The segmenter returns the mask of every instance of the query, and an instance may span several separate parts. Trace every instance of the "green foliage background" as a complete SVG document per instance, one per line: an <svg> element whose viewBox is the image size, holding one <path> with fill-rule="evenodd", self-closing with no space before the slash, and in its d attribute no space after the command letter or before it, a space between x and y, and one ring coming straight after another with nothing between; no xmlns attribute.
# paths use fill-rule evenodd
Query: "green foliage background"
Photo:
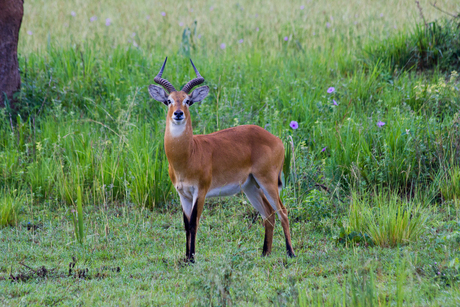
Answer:
<svg viewBox="0 0 460 307"><path fill-rule="evenodd" d="M0 297L2 304L59 304L296 305L324 304L329 305L455 305L459 302L458 279L459 198L460 118L458 19L450 19L424 1L419 2L428 27L422 22L416 4L402 1L293 1L286 3L271 1L196 1L138 2L80 0L76 1L26 1L19 48L22 89L18 96L20 108L0 110L0 201L1 211L0 250L0 284L6 291ZM206 100L191 107L194 132L201 135L240 124L256 124L279 136L290 150L282 198L289 210L294 246L298 259L286 260L280 226L276 231L273 256L260 259L263 231L259 218L242 195L229 199L209 200L199 228L196 265L183 266L184 240L180 204L167 174L167 163L162 144L166 111L161 103L153 101L146 91L166 55L169 59L164 76L179 88L194 76L188 60L191 56L212 91ZM78 189L82 190L84 236L77 245L74 221ZM451 13L460 12L457 1L445 1L436 4ZM296 131L288 127L291 120L300 123ZM55 268L45 274L37 267ZM73 271L67 275L68 263L73 263ZM33 272L18 263L32 265ZM70 291L59 291L63 283Z"/></svg>

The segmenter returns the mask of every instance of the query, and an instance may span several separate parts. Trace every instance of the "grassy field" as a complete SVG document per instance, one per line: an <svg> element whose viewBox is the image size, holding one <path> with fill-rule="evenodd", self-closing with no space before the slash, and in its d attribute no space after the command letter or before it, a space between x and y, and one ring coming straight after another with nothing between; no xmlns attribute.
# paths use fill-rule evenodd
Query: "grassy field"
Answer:
<svg viewBox="0 0 460 307"><path fill-rule="evenodd" d="M287 3L268 1L126 2L74 1L25 1L19 48L22 89L18 96L20 108L0 110L0 251L0 303L6 305L148 305L226 306L230 305L329 306L459 306L460 300L460 95L458 22L429 4L398 1L294 1ZM161 103L151 100L147 91L165 56L169 57L164 76L177 87L194 77L187 58L191 57L212 90L207 99L190 107L195 135L243 124L258 124L281 138L287 147L282 198L289 211L295 259L286 258L281 225L276 225L273 254L262 258L263 232L262 220L243 196L208 200L198 229L196 264L184 263L185 243L181 208L176 192L170 183L162 144L166 111ZM458 1L443 1L436 5L451 14L460 13ZM290 127L291 121L298 121L298 130Z"/></svg>

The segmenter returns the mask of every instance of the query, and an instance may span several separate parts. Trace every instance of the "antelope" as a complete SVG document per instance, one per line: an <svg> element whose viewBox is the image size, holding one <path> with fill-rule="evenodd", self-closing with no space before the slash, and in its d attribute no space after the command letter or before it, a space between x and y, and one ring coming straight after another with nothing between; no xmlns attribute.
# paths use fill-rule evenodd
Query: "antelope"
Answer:
<svg viewBox="0 0 460 307"><path fill-rule="evenodd" d="M292 246L287 211L280 199L279 192L282 187L281 176L285 150L281 140L261 127L254 125L244 125L226 129L206 135L193 135L192 123L189 109L194 103L202 101L209 93L209 86L201 86L192 91L195 86L202 84L204 80L191 60L196 77L190 81L178 92L168 80L161 78L167 61L167 56L154 82L160 85L150 85L148 89L152 98L168 106L164 139L164 148L169 164L169 176L180 197L186 234L186 260L194 263L196 235L206 198L233 195L243 191L252 205L262 216L265 229L265 236L262 257L271 253L276 213L280 219L284 232L288 257L295 257Z"/></svg>

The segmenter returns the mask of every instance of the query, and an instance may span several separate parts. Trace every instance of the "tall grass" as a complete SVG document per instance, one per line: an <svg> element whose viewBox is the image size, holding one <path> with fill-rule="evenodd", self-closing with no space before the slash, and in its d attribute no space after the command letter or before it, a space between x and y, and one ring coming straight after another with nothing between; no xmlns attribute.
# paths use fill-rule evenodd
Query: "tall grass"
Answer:
<svg viewBox="0 0 460 307"><path fill-rule="evenodd" d="M374 244L383 247L395 247L400 245L404 245L416 242L419 237L426 231L425 227L430 215L430 209L423 207L421 203L417 203L417 200L408 201L404 201L396 194L391 194L379 193L370 197L369 195L359 196L353 193L352 202L349 210L348 221L345 228L348 233L357 232L369 236Z"/></svg>
<svg viewBox="0 0 460 307"><path fill-rule="evenodd" d="M24 206L26 201L26 197L23 191L19 191L15 189L11 190L3 187L0 191L0 228L8 226L14 226L18 223L20 218L20 214Z"/></svg>
<svg viewBox="0 0 460 307"><path fill-rule="evenodd" d="M83 190L87 190L93 200L104 203L120 199L125 199L143 206L152 207L168 199L171 185L167 177L167 162L162 154L162 133L159 127L145 122L135 125L130 115L120 114L116 119L109 115L107 124L92 119L75 117L73 110L66 114L59 105L54 111L32 124L32 117L25 124L19 116L13 131L6 124L2 132L4 137L0 157L2 168L2 176L1 185L18 189L24 182L39 199L54 198L72 204L77 199L76 186L81 184Z"/></svg>
<svg viewBox="0 0 460 307"><path fill-rule="evenodd" d="M76 240L81 244L83 244L85 236L84 235L84 230L83 209L83 205L82 194L80 186L78 184L77 189L77 199L76 210L72 210L71 212L73 225L74 225L74 232Z"/></svg>
<svg viewBox="0 0 460 307"><path fill-rule="evenodd" d="M179 87L194 76L187 57L191 55L211 89L207 100L191 107L195 133L207 133L240 124L256 124L283 138L292 137L292 143L305 149L295 157L301 161L303 153L309 153L321 167L318 184L329 184L350 191L350 187L397 189L406 193L432 182L438 173L455 166L460 140L457 111L459 92L457 78L444 84L450 89L439 91L434 96L427 92L445 88L438 83L444 76L436 73L432 78L406 73L389 76L386 61L379 56L365 68L356 60L361 45L372 41L375 48L385 48L387 41L377 42L397 32L404 40L409 34L405 29L411 21L405 17L415 13L415 6L395 2L391 5L380 6L370 2L362 3L367 10L355 3L348 4L344 12L337 4L327 8L317 3L293 2L280 6L273 2L264 3L252 2L211 4L201 1L191 4L183 2L152 5L146 2L138 2L134 10L124 10L125 4L115 0L106 3L78 2L48 2L42 6L39 1L27 3L23 29L33 34L21 33L20 60L23 88L19 96L21 104L17 115L0 110L0 146L1 186L20 187L26 185L39 199L54 198L70 204L76 197L76 186L80 183L83 191L97 202L126 201L150 207L169 202L172 196L162 144L165 111L161 104L150 99L146 90L166 54L172 55L164 76ZM299 121L299 129L293 131L288 127L291 120ZM439 16L437 11L425 12L427 19ZM398 14L392 14L389 7L398 7ZM329 87L335 87L334 93L326 93ZM47 19L37 18L47 11ZM446 7L456 6L449 2Z"/></svg>
<svg viewBox="0 0 460 307"><path fill-rule="evenodd" d="M341 186L387 187L408 192L419 186L431 182L437 173L454 165L459 142L458 115L449 109L441 112L416 113L409 105L418 97L420 84L429 82L422 77L403 74L393 84L382 82L384 67L376 65L370 75L358 68L348 77L328 77L328 67L316 66L313 52L312 58L289 58L279 55L261 57L256 53L249 57L242 54L205 59L199 56L195 60L211 88L210 96L202 103L191 107L195 133L207 133L238 124L257 124L282 137L292 136L295 144L301 144L320 161L324 161L324 177ZM116 62L99 61L93 57L91 51L80 51L94 66L90 74L79 69L85 65L71 46L50 57L30 56L27 60L27 75L21 96L24 106L31 106L36 112L21 112L11 126L8 112L2 111L1 147L2 183L18 187L25 183L39 196L65 199L68 204L76 197L74 189L65 189L81 182L100 201L111 199L124 199L148 206L166 202L170 197L170 186L167 174L167 163L163 154L162 139L165 111L160 104L149 98L146 90L151 73L158 69L160 61L139 50L129 49L124 54L119 46L107 54L107 58L118 58ZM192 75L186 58L178 56L165 73L166 77L176 84L183 84ZM58 62L72 56L78 69L70 71L59 67ZM439 93L441 99L457 99L456 80L448 94ZM299 129L293 131L288 127L291 120L299 121ZM330 86L335 86L335 93L325 93ZM26 59L22 57L21 64L26 66ZM50 74L47 67L55 67Z"/></svg>
<svg viewBox="0 0 460 307"><path fill-rule="evenodd" d="M401 70L420 70L437 68L445 71L460 70L460 40L458 33L460 22L458 18L443 18L427 23L426 25L421 23L414 27L409 35L396 34L386 39L385 44L369 44L364 48L366 55L366 61L374 62L381 61L387 66L390 71Z"/></svg>
<svg viewBox="0 0 460 307"><path fill-rule="evenodd" d="M441 187L441 193L444 199L447 200L456 200L456 201L460 200L460 167L456 166L448 170L448 171L445 176L444 180Z"/></svg>

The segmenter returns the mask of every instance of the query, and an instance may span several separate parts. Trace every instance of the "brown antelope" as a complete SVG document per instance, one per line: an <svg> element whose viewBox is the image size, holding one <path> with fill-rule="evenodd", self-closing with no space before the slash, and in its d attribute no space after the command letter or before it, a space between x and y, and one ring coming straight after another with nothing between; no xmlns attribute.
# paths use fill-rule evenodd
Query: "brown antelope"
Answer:
<svg viewBox="0 0 460 307"><path fill-rule="evenodd" d="M162 77L167 57L154 81L165 88L169 93L168 95L161 86L149 85L149 92L152 98L168 106L164 143L165 150L169 165L169 176L180 197L186 234L186 260L194 262L196 236L199 220L207 197L231 196L243 190L253 206L264 218L265 237L262 255L267 255L271 252L276 211L281 221L285 236L287 253L291 257L295 257L291 241L287 211L280 200L279 191L282 185L280 176L284 160L284 147L281 140L259 126L247 125L230 128L206 135L193 135L189 107L205 98L209 92L209 86L199 87L191 91L196 86L205 81L190 59L197 77L186 84L181 91L177 91L171 83Z"/></svg>

